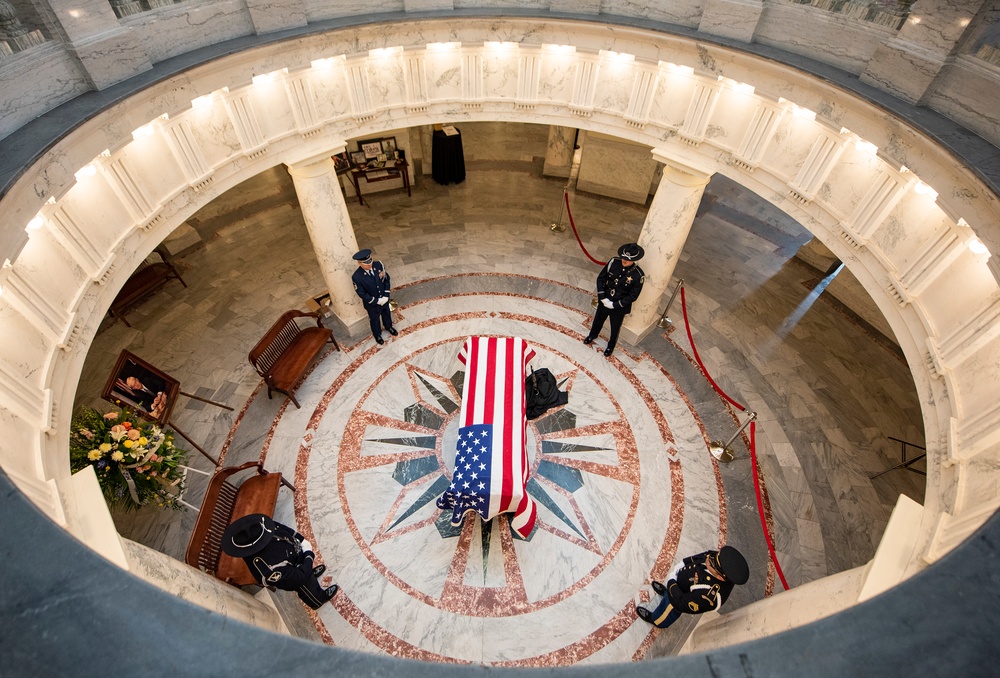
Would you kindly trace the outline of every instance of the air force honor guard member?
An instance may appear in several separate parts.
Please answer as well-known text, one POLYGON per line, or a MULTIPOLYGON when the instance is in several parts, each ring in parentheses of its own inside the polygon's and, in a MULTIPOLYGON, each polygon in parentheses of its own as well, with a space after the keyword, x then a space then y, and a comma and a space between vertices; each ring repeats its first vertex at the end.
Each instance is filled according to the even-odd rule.
POLYGON ((641 606, 636 606, 636 613, 643 620, 660 628, 667 628, 679 618, 681 613, 698 614, 719 608, 728 598, 734 587, 746 583, 749 578, 749 567, 743 555, 736 548, 726 545, 718 551, 710 550, 684 559, 681 567, 665 585, 657 581, 652 582, 653 590, 663 597, 655 609, 651 610, 641 606))
POLYGON ((590 345, 600 334, 606 319, 610 318, 610 337, 604 355, 610 358, 616 345, 624 317, 631 311, 632 305, 638 297, 644 284, 644 274, 641 268, 634 263, 642 258, 644 254, 643 248, 634 242, 620 246, 617 257, 611 259, 603 268, 597 279, 597 293, 599 301, 590 331, 582 343, 590 345))
POLYGON ((382 330, 383 326, 392 336, 398 335, 398 331, 392 326, 391 312, 388 304, 390 292, 390 276, 380 261, 373 261, 370 249, 363 249, 353 255, 353 259, 358 261, 358 269, 352 274, 352 279, 356 293, 362 300, 370 321, 370 325, 374 338, 379 345, 383 345, 382 330))
POLYGON ((261 586, 296 591, 303 602, 313 609, 317 609, 331 599, 339 591, 336 584, 323 589, 318 580, 325 570, 325 565, 313 567, 314 554, 308 541, 300 534, 291 528, 276 522, 264 514, 250 514, 235 521, 224 530, 222 541, 222 550, 231 557, 243 559, 251 573, 261 586))

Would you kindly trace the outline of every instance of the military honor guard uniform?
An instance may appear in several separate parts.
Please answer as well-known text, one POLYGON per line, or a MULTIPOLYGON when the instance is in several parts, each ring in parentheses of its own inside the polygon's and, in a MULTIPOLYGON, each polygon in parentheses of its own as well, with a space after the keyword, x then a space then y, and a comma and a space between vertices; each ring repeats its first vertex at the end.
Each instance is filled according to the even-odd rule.
POLYGON ((356 253, 352 258, 358 262, 358 267, 352 275, 354 289, 363 302, 366 311, 369 317, 371 330, 376 342, 380 345, 385 343, 382 337, 382 327, 393 336, 398 335, 398 331, 393 327, 390 308, 388 303, 390 295, 390 276, 380 261, 373 261, 371 249, 363 249, 356 253))
POLYGON ((749 578, 749 567, 743 555, 734 547, 724 546, 718 551, 710 550, 684 559, 681 567, 665 585, 657 581, 652 582, 653 591, 664 597, 654 610, 637 605, 636 612, 641 619, 660 628, 667 628, 677 620, 682 613, 699 614, 718 608, 727 600, 735 585, 743 585, 749 578))
POLYGON ((326 588, 322 587, 317 579, 325 570, 325 565, 313 567, 314 554, 308 541, 292 528, 276 522, 264 514, 251 514, 235 521, 223 532, 222 549, 227 555, 242 558, 253 576, 262 587, 273 587, 278 589, 296 591, 303 602, 313 609, 317 609, 332 598, 339 590, 336 584, 326 588))
POLYGON ((644 254, 643 248, 634 242, 620 246, 617 257, 611 259, 603 268, 597 279, 597 289, 598 303, 590 332, 582 342, 590 345, 599 335, 606 320, 610 318, 610 338, 604 356, 611 356, 615 348, 624 318, 631 311, 632 305, 638 298, 644 283, 644 273, 640 267, 634 263, 642 258, 644 254))

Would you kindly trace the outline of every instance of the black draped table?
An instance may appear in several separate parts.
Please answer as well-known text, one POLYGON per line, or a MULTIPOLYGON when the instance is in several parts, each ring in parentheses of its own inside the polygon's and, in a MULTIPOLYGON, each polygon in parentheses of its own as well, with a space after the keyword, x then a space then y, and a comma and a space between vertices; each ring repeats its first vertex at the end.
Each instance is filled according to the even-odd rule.
POLYGON ((461 134, 448 135, 442 130, 435 130, 433 134, 432 149, 432 167, 434 180, 439 184, 460 183, 465 180, 465 165, 461 134))

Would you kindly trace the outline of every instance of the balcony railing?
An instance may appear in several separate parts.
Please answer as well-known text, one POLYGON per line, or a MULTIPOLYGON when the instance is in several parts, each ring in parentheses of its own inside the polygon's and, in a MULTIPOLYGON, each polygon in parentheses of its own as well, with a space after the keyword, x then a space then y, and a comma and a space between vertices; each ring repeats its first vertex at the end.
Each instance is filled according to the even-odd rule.
POLYGON ((118 18, 124 18, 162 7, 169 6, 183 2, 185 0, 109 0, 111 6, 118 18))

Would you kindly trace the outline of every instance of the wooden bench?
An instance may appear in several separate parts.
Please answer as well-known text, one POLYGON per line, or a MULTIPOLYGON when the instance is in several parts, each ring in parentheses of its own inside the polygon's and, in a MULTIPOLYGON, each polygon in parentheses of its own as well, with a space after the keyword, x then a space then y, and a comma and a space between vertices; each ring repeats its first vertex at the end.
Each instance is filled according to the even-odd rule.
POLYGON ((244 516, 257 513, 273 516, 279 490, 282 483, 294 492, 294 487, 277 472, 268 472, 257 462, 251 461, 240 466, 223 468, 215 473, 209 483, 185 556, 185 562, 235 586, 243 586, 258 583, 250 573, 243 560, 226 555, 221 549, 223 531, 235 520, 244 516), (257 473, 237 484, 232 476, 251 468, 257 468, 257 473))
POLYGON ((125 316, 127 310, 141 301, 171 279, 178 279, 183 286, 187 287, 177 270, 172 263, 169 256, 158 246, 154 251, 160 258, 159 262, 144 260, 125 283, 110 306, 109 313, 113 317, 121 319, 127 326, 131 327, 125 316))
POLYGON ((249 361, 268 386, 268 396, 270 400, 273 391, 284 393, 299 408, 299 404, 293 395, 295 388, 305 373, 310 363, 327 342, 332 342, 339 352, 340 348, 330 329, 324 327, 318 314, 291 310, 283 314, 249 353, 249 361), (296 319, 306 317, 315 318, 318 327, 300 327, 296 319))

